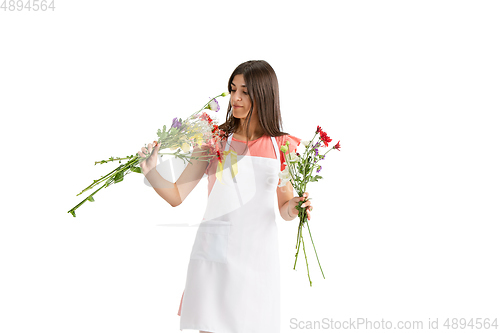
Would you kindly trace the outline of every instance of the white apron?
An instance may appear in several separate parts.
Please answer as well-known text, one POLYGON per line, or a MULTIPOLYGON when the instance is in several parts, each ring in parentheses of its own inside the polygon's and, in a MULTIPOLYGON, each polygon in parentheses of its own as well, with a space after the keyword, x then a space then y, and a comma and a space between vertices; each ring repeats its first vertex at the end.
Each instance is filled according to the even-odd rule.
MULTIPOLYGON (((244 155, 237 158, 237 174, 233 179, 230 164, 230 154, 225 158, 222 179, 224 184, 216 180, 210 193, 204 218, 199 226, 191 253, 181 310, 180 329, 200 330, 218 333, 280 333, 280 267, 277 229, 274 206, 281 165, 279 151, 275 138, 271 137, 277 159, 244 155)), ((230 147, 232 135, 229 135, 225 150, 230 147)))

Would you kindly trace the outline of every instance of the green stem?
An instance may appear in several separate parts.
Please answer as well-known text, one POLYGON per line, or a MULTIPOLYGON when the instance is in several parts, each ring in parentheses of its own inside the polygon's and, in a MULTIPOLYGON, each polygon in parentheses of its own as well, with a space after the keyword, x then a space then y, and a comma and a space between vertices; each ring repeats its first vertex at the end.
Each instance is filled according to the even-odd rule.
POLYGON ((108 163, 106 162, 111 162, 125 160, 129 160, 135 157, 126 157, 124 158, 115 158, 106 160, 96 161, 94 165, 108 163))
POLYGON ((306 254, 304 242, 303 243, 302 230, 301 232, 301 237, 303 248, 304 253, 305 257, 306 264, 308 275, 309 280, 310 282, 310 286, 312 286, 312 282, 311 280, 309 271, 308 266, 307 256, 306 254))
POLYGON ((324 274, 321 267, 317 253, 315 247, 313 239, 311 233, 309 226, 307 221, 306 220, 308 230, 310 235, 311 240, 313 245, 314 251, 315 251, 318 262, 319 265, 323 276, 325 278, 324 274))
POLYGON ((79 193, 77 196, 81 195, 81 194, 90 189, 101 183, 107 179, 114 176, 115 173, 123 168, 123 165, 120 165, 112 171, 106 175, 100 178, 96 181, 95 181, 90 185, 79 193))
POLYGON ((297 251, 295 255, 295 261, 293 269, 295 270, 297 260, 299 251, 300 251, 300 225, 299 223, 298 236, 299 242, 297 247, 296 245, 297 251))
POLYGON ((296 246, 295 248, 297 249, 299 243, 299 239, 300 225, 300 221, 299 223, 297 235, 296 246))
POLYGON ((217 98, 222 96, 222 94, 221 94, 217 96, 208 101, 201 109, 195 112, 190 116, 187 118, 190 118, 206 108, 212 100, 216 99, 217 98))
MULTIPOLYGON (((285 159, 285 163, 286 161, 290 174, 291 172, 291 178, 293 179, 297 178, 295 176, 295 172, 296 170, 294 168, 294 164, 291 165, 289 161, 289 158, 287 158, 288 154, 284 153, 285 159)), ((294 185, 293 183, 292 181, 292 185, 294 185)), ((294 188, 296 187, 294 186, 293 186, 294 188)))
MULTIPOLYGON (((105 184, 91 194, 77 205, 68 211, 68 213, 74 212, 73 213, 73 215, 75 210, 88 200, 88 198, 93 196, 95 194, 100 190, 103 188, 108 186, 110 184, 105 184)), ((75 215, 74 215, 75 217, 77 216, 75 215)))

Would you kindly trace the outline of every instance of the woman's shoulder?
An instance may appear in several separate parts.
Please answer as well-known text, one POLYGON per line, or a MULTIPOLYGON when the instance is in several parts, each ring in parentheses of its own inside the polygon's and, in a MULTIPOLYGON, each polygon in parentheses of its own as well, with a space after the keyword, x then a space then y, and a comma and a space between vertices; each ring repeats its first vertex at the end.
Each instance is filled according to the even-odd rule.
POLYGON ((289 141, 289 144, 294 147, 296 147, 301 144, 300 143, 301 139, 298 137, 290 134, 286 134, 284 135, 276 136, 275 138, 279 146, 287 144, 286 143, 286 141, 289 141))

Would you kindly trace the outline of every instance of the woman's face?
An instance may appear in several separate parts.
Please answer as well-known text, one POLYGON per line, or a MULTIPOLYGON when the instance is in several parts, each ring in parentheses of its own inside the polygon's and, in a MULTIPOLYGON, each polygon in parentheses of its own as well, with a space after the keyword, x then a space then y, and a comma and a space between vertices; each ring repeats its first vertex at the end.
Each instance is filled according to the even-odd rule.
MULTIPOLYGON (((251 100, 246 86, 244 81, 243 74, 238 74, 240 75, 235 75, 231 84, 231 103, 233 110, 233 117, 242 119, 246 118, 250 110, 251 104, 251 100)), ((254 106, 254 114, 252 117, 253 119, 256 114, 256 110, 254 106)))

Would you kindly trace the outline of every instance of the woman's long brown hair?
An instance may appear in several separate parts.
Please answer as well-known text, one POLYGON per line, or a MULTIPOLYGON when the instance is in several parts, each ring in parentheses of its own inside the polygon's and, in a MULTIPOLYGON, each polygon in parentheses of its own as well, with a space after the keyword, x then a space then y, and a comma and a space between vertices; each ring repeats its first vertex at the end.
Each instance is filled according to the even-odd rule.
MULTIPOLYGON (((290 134, 282 131, 282 121, 280 109, 278 80, 275 72, 271 66, 265 60, 251 60, 241 64, 234 70, 229 79, 228 84, 228 91, 232 90, 231 84, 236 75, 242 74, 251 100, 251 106, 246 123, 245 130, 247 139, 246 144, 248 147, 249 130, 249 126, 254 107, 257 106, 260 125, 266 134, 273 137, 290 134)), ((240 125, 240 119, 233 117, 231 103, 229 103, 225 122, 218 127, 226 133, 225 138, 236 131, 240 125)))

